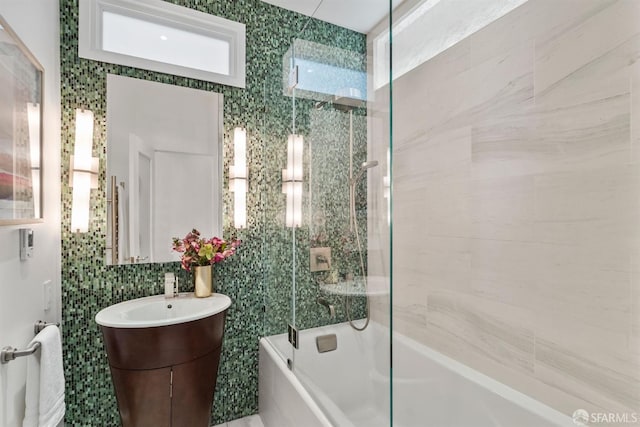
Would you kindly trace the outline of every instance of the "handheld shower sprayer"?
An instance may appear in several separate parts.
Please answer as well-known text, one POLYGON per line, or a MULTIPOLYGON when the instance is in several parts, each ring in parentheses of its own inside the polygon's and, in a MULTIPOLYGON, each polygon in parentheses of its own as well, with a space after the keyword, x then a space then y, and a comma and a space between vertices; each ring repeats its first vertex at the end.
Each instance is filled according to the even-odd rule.
POLYGON ((361 165, 360 169, 351 182, 352 185, 359 181, 366 172, 366 170, 374 167, 378 166, 379 162, 376 160, 371 160, 366 162, 365 162, 361 165))
POLYGON ((372 160, 362 163, 361 167, 361 171, 377 166, 378 166, 379 162, 376 160, 372 160))

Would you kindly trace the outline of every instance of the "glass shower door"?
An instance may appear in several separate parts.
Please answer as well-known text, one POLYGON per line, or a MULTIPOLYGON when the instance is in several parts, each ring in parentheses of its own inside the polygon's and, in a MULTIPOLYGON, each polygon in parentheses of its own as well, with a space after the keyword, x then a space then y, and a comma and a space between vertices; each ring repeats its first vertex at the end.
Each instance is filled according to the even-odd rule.
POLYGON ((389 211, 390 195, 389 122, 389 85, 373 96, 373 63, 371 41, 368 35, 312 18, 304 24, 304 30, 293 40, 283 58, 283 87, 292 104, 291 132, 286 145, 287 168, 283 171, 283 192, 286 202, 284 222, 291 236, 293 269, 291 287, 292 305, 290 339, 293 343, 292 370, 333 425, 373 427, 390 425, 390 333, 389 322, 390 278, 389 211))
MULTIPOLYGON (((405 0, 393 14, 393 132, 394 192, 393 244, 394 424, 406 426, 532 426, 637 424, 640 390, 640 283, 637 279, 640 242, 640 163, 638 155, 640 96, 640 3, 636 0, 405 0), (430 355, 416 363, 414 355, 401 342, 430 355)), ((384 35, 373 46, 389 45, 384 35)))

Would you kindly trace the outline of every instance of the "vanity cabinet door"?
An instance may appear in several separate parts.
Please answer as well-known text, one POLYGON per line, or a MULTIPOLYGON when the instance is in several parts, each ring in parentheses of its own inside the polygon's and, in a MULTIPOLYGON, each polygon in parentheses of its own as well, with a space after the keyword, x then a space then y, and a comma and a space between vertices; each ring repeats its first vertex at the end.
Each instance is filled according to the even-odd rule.
POLYGON ((214 393, 220 356, 220 347, 209 354, 187 363, 173 366, 172 415, 171 413, 172 427, 209 427, 210 415, 214 393))
POLYGON ((148 370, 127 370, 111 367, 111 371, 123 427, 170 427, 171 413, 171 367, 148 370))

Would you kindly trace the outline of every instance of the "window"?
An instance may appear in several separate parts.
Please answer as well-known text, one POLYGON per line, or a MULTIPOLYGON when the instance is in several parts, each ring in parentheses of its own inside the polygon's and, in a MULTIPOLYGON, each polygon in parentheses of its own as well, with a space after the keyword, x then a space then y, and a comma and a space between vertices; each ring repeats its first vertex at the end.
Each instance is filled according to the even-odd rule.
MULTIPOLYGON (((465 6, 461 7, 459 2, 435 0, 421 0, 419 4, 393 23, 393 76, 394 80, 433 58, 528 1, 529 0, 476 0, 464 2, 465 6)), ((374 53, 374 90, 379 89, 389 82, 390 37, 388 29, 374 39, 373 45, 374 53)))
POLYGON ((172 74, 245 88, 245 25, 232 21, 159 0, 80 0, 79 57, 172 74))
POLYGON ((291 46, 283 56, 282 82, 284 95, 291 96, 290 86, 293 84, 289 80, 292 70, 297 69, 295 76, 295 97, 345 104, 362 105, 362 101, 367 101, 367 89, 366 56, 362 53, 300 39, 294 39, 291 46))

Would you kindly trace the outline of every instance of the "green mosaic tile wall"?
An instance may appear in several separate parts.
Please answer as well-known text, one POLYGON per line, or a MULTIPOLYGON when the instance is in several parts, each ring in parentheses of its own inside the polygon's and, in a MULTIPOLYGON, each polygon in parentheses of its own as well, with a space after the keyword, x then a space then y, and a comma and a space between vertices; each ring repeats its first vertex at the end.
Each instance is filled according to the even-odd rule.
MULTIPOLYGON (((314 109, 308 110, 308 122, 303 133, 305 137, 305 172, 302 207, 303 214, 302 227, 296 230, 295 249, 290 238, 287 242, 290 251, 295 250, 296 262, 295 323, 300 330, 347 320, 343 298, 320 291, 318 283, 322 281, 330 281, 347 274, 361 275, 354 234, 349 229, 349 113, 325 106, 322 110, 314 109), (328 272, 310 272, 310 247, 331 247, 331 268, 334 278, 330 280, 328 272), (336 308, 336 318, 332 320, 327 309, 316 302, 320 295, 336 308), (309 177, 309 170, 313 176, 309 177)), ((290 304, 281 304, 283 300, 291 301, 291 264, 279 264, 274 253, 274 262, 268 269, 270 274, 268 278, 269 290, 266 295, 274 301, 267 301, 266 335, 282 333, 282 327, 292 317, 290 304)), ((353 163, 356 170, 366 159, 366 139, 367 125, 364 111, 354 110, 353 115, 353 132, 354 142, 353 163)), ((367 202, 365 185, 360 185, 357 191, 356 203, 359 231, 363 244, 366 249, 367 222, 366 207, 367 202)), ((364 298, 354 298, 351 318, 358 319, 364 316, 364 298)), ((282 196, 269 192, 268 197, 275 199, 282 196)), ((365 268, 367 256, 364 252, 365 268)))
MULTIPOLYGON (((286 150, 280 150, 276 156, 272 148, 266 148, 265 169, 273 172, 266 177, 267 189, 264 194, 266 202, 265 255, 269 261, 265 267, 266 299, 265 335, 284 333, 283 326, 291 321, 293 304, 295 307, 295 326, 302 329, 347 321, 343 298, 320 293, 317 280, 325 278, 326 274, 310 272, 310 247, 330 246, 333 251, 332 271, 337 275, 351 273, 358 274, 359 265, 353 249, 353 237, 348 231, 348 211, 349 113, 330 103, 317 104, 317 99, 327 100, 326 96, 321 95, 311 99, 306 91, 299 98, 296 90, 296 132, 305 136, 302 212, 302 226, 296 230, 294 239, 290 229, 284 228, 284 198, 281 192, 280 170, 286 166, 286 150), (328 310, 316 302, 319 295, 325 298, 336 308, 336 319, 330 319, 328 310), (296 263, 296 277, 295 304, 292 300, 292 271, 294 252, 296 263), (315 222, 319 215, 324 218, 324 227, 319 228, 315 222), (316 239, 323 230, 327 236, 323 242, 316 239), (284 246, 271 243, 284 242, 284 246)), ((361 35, 345 39, 346 31, 332 42, 325 30, 327 24, 313 19, 306 26, 305 31, 295 36, 296 54, 304 58, 365 71, 366 38, 361 35), (315 52, 310 49, 315 46, 323 46, 315 52), (345 56, 345 48, 352 52, 345 56)), ((353 109, 354 125, 354 168, 366 159, 367 133, 366 108, 353 109)), ((265 106, 268 111, 283 100, 291 105, 291 98, 283 97, 283 84, 265 86, 265 106)), ((364 186, 358 189, 357 206, 361 220, 360 236, 366 236, 366 213, 367 195, 364 186)), ((353 298, 352 318, 364 318, 365 299, 353 298)), ((284 63, 289 61, 291 47, 286 47, 279 71, 275 70, 270 79, 282 79, 284 63)), ((274 127, 267 123, 265 141, 274 127)), ((274 144, 282 146, 282 140, 275 140, 274 144)), ((286 133, 290 132, 291 123, 287 123, 286 133)), ((318 74, 317 79, 325 78, 318 74)))
MULTIPOLYGON (((234 234, 228 209, 232 200, 228 190, 228 168, 232 153, 230 137, 233 126, 245 126, 248 132, 249 191, 248 196, 248 228, 236 234, 245 242, 237 256, 215 268, 216 290, 230 296, 234 302, 228 313, 213 418, 215 424, 257 412, 257 371, 258 341, 261 336, 284 332, 291 308, 292 231, 284 226, 284 197, 281 191, 281 172, 286 162, 286 138, 291 130, 291 99, 282 95, 282 57, 294 37, 298 37, 308 18, 255 0, 175 0, 170 2, 245 23, 247 27, 247 88, 239 89, 191 79, 77 58, 78 0, 61 0, 62 178, 62 278, 64 362, 67 385, 67 426, 118 426, 119 420, 107 362, 99 329, 92 319, 100 309, 123 300, 162 293, 161 279, 166 271, 176 272, 183 284, 190 282, 177 263, 124 266, 105 266, 102 254, 105 250, 106 204, 105 150, 106 146, 106 74, 111 73, 193 88, 218 92, 224 94, 225 155, 224 234, 226 238, 234 234), (95 113, 94 154, 100 158, 100 187, 92 192, 90 232, 82 234, 70 233, 71 189, 67 186, 74 135, 74 110, 79 107, 89 108, 95 113)), ((319 43, 365 53, 365 36, 319 21, 312 21, 302 36, 319 43)), ((310 132, 313 101, 299 101, 297 108, 301 133, 310 132)), ((301 324, 305 327, 328 321, 318 305, 309 303, 301 324)), ((297 232, 298 256, 308 256, 310 229, 306 225, 297 232)), ((303 306, 314 297, 310 278, 302 287, 298 298, 303 306)), ((359 138, 357 144, 364 144, 364 139, 359 138)))

